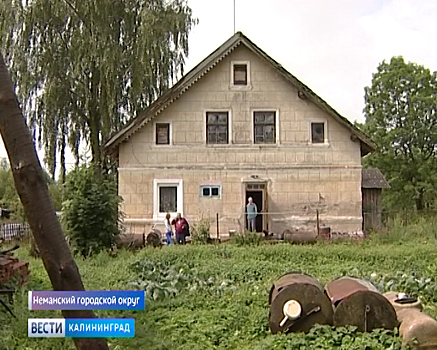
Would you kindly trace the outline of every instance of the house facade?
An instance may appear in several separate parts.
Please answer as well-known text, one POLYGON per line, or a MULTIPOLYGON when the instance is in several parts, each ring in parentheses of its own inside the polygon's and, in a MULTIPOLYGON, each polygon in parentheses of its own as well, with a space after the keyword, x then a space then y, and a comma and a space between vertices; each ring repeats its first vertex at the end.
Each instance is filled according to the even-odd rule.
POLYGON ((295 77, 283 68, 239 31, 181 79, 177 84, 154 102, 147 110, 110 139, 105 145, 106 151, 118 159, 119 181, 119 193, 123 198, 123 210, 128 231, 140 234, 148 231, 153 224, 161 225, 167 212, 174 216, 178 211, 192 223, 202 218, 211 220, 211 236, 226 237, 230 231, 242 231, 246 228, 245 207, 248 197, 252 197, 260 212, 257 218, 257 231, 264 230, 279 233, 286 229, 315 229, 317 213, 321 225, 330 226, 333 231, 358 232, 362 229, 361 158, 374 147, 362 133, 295 77))

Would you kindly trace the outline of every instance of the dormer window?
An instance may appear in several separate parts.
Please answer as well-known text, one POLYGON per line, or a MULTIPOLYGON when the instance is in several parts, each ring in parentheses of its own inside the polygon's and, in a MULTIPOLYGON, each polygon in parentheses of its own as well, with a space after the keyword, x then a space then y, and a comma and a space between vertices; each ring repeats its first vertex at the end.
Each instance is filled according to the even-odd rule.
POLYGON ((250 61, 233 61, 231 65, 231 88, 236 89, 250 89, 251 85, 250 74, 250 61))

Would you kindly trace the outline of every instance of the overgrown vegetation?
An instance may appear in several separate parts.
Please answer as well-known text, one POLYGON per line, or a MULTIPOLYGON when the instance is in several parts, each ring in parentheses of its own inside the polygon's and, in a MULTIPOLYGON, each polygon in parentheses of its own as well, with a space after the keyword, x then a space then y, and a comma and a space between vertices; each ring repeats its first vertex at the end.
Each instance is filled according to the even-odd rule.
POLYGON ((207 243, 209 238, 210 238, 210 226, 211 224, 209 219, 202 218, 202 219, 198 221, 194 224, 191 227, 190 231, 192 242, 192 243, 197 244, 205 244, 207 243))
POLYGON ((65 200, 63 204, 62 220, 73 249, 83 256, 88 256, 110 248, 114 245, 116 236, 119 234, 119 224, 120 214, 119 207, 121 200, 117 193, 116 181, 110 176, 101 174, 99 170, 92 166, 88 167, 82 166, 72 171, 68 174, 65 186, 65 200))
MULTIPOLYGON (((421 297, 427 313, 437 318, 436 282, 437 278, 437 253, 434 247, 433 234, 424 224, 431 219, 409 218, 408 224, 398 218, 392 227, 396 230, 372 234, 371 238, 361 242, 344 242, 333 244, 322 242, 311 246, 283 244, 273 245, 259 245, 173 246, 160 249, 145 249, 135 254, 121 250, 115 258, 103 252, 87 259, 78 258, 78 264, 83 275, 86 287, 90 289, 122 289, 139 288, 147 291, 148 300, 145 312, 103 311, 97 314, 102 317, 136 317, 136 337, 132 339, 110 339, 112 349, 132 349, 136 348, 157 349, 269 349, 401 349, 400 340, 396 331, 375 330, 371 333, 362 334, 350 327, 343 328, 317 327, 307 334, 270 335, 267 322, 268 308, 267 296, 270 286, 277 277, 290 270, 299 270, 314 276, 324 283, 343 275, 353 275, 369 279, 382 291, 399 290, 421 297), (404 237, 400 240, 382 242, 378 237, 396 235, 404 237), (425 227, 418 237, 408 233, 418 230, 421 223, 425 227)), ((10 315, 0 311, 0 322, 4 325, 0 330, 0 336, 3 340, 0 349, 74 349, 70 339, 27 339, 26 318, 36 316, 28 311, 26 291, 32 289, 50 289, 50 284, 40 260, 28 257, 26 247, 22 247, 16 255, 30 261, 32 274, 30 284, 17 292, 14 310, 18 318, 16 322, 10 322, 10 315)), ((40 311, 37 317, 59 317, 58 312, 40 311)))
MULTIPOLYGON (((254 350, 289 349, 370 349, 374 350, 391 349, 401 349, 401 341, 396 331, 376 330, 371 333, 362 334, 350 327, 341 328, 317 327, 307 334, 271 335, 268 326, 268 292, 273 282, 281 275, 289 271, 300 271, 315 276, 323 285, 342 275, 354 275, 372 280, 381 291, 396 289, 419 296, 424 303, 426 313, 437 318, 436 282, 437 278, 437 249, 428 237, 407 239, 381 244, 375 232, 371 238, 360 242, 353 241, 332 243, 320 242, 314 245, 266 244, 237 246, 232 244, 171 246, 158 249, 146 248, 136 253, 120 250, 115 258, 103 252, 86 259, 77 259, 87 289, 128 289, 137 288, 146 290, 148 298, 145 311, 99 311, 98 317, 136 317, 136 336, 132 339, 109 339, 111 348, 120 350, 137 349, 218 350, 231 349, 254 350)), ((73 349, 73 341, 66 339, 27 339, 27 317, 59 317, 59 313, 53 311, 29 312, 27 305, 27 289, 50 289, 50 283, 40 261, 28 256, 26 247, 22 247, 16 254, 29 261, 32 270, 30 284, 17 292, 14 311, 19 319, 13 322, 7 313, 0 311, 0 337, 3 341, 0 349, 73 349)))
POLYGON ((419 241, 433 242, 437 242, 437 217, 435 212, 431 211, 426 215, 416 213, 409 211, 401 211, 390 217, 385 219, 385 228, 370 234, 370 238, 380 243, 392 243, 401 244, 404 242, 421 240, 419 241))
POLYGON ((239 233, 232 237, 232 242, 238 246, 251 245, 259 245, 262 239, 262 237, 258 233, 246 230, 245 232, 239 233))

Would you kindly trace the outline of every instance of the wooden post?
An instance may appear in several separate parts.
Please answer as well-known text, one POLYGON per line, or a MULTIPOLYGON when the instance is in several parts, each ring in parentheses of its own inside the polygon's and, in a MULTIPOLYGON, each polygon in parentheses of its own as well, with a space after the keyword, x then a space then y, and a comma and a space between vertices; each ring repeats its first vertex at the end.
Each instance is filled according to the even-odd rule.
POLYGON ((219 229, 219 213, 216 213, 216 217, 217 233, 217 240, 221 239, 220 238, 219 229))
POLYGON ((316 216, 317 228, 317 235, 321 234, 320 233, 320 229, 319 218, 319 211, 317 208, 316 212, 316 216))

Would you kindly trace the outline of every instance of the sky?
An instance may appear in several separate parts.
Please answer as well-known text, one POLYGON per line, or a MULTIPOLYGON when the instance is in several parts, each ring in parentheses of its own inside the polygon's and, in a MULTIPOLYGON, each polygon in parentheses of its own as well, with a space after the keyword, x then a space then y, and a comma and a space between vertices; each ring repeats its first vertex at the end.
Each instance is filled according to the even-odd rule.
MULTIPOLYGON (((235 29, 242 32, 258 46, 316 93, 341 114, 352 122, 356 120, 363 122, 364 94, 364 87, 371 84, 372 75, 381 62, 395 56, 404 56, 405 60, 421 64, 433 71, 437 71, 437 47, 435 43, 437 36, 437 1, 433 0, 257 0, 235 0, 235 29)), ((186 73, 234 34, 234 0, 187 0, 199 22, 189 34, 189 56, 186 62, 186 73)), ((0 144, 0 156, 5 156, 5 151, 0 144)))

